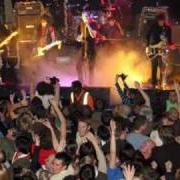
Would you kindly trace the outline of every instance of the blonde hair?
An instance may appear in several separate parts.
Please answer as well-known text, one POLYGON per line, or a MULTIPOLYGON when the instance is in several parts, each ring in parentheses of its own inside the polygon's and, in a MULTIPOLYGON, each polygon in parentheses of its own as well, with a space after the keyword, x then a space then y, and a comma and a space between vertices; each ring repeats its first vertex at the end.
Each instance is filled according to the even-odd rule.
POLYGON ((113 110, 113 114, 116 118, 116 116, 120 116, 126 118, 131 111, 131 108, 129 106, 122 104, 121 105, 117 105, 113 110))

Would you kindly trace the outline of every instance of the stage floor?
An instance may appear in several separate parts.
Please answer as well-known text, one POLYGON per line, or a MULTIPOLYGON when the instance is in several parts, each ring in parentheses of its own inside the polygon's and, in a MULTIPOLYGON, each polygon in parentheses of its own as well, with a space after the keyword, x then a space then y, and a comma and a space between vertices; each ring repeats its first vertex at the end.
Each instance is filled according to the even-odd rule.
MULTIPOLYGON (((145 52, 145 47, 143 43, 139 41, 130 39, 125 39, 125 41, 119 43, 113 44, 106 46, 97 48, 97 53, 96 58, 94 62, 94 71, 88 74, 88 69, 87 64, 82 66, 83 72, 85 75, 84 81, 84 85, 90 87, 114 87, 116 73, 117 74, 123 73, 128 75, 127 82, 130 87, 134 87, 134 81, 137 81, 144 85, 145 88, 149 88, 149 85, 151 73, 151 64, 150 60, 146 57, 145 52), (89 77, 91 77, 91 82, 89 81, 89 77)), ((77 64, 81 59, 81 49, 75 46, 71 45, 63 45, 61 50, 58 51, 54 49, 54 50, 48 52, 46 56, 42 57, 36 57, 30 58, 27 53, 26 60, 22 62, 23 66, 19 69, 20 73, 19 77, 22 84, 26 84, 32 81, 32 82, 36 83, 45 80, 49 77, 56 76, 60 81, 61 86, 70 86, 71 82, 78 79, 78 74, 81 64, 77 64)), ((170 85, 172 82, 172 80, 176 79, 180 81, 180 61, 180 54, 178 49, 175 53, 171 54, 170 63, 168 67, 168 73, 170 85), (173 66, 172 63, 179 64, 179 66, 173 66)))

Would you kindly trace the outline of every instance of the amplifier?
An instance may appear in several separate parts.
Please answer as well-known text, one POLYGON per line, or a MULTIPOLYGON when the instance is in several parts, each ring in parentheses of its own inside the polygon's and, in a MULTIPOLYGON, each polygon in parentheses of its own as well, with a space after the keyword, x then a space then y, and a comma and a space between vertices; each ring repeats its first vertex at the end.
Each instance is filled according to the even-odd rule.
POLYGON ((37 40, 37 31, 40 19, 40 16, 36 15, 18 15, 16 19, 17 19, 17 24, 19 35, 19 40, 37 40))
POLYGON ((42 11, 43 7, 42 3, 38 1, 33 1, 29 2, 17 2, 15 5, 16 16, 17 15, 40 15, 42 11))
POLYGON ((160 7, 143 7, 139 21, 138 31, 138 35, 143 41, 147 34, 147 32, 150 27, 154 22, 158 14, 163 13, 164 13, 167 21, 169 18, 168 11, 168 7, 164 6, 160 7))

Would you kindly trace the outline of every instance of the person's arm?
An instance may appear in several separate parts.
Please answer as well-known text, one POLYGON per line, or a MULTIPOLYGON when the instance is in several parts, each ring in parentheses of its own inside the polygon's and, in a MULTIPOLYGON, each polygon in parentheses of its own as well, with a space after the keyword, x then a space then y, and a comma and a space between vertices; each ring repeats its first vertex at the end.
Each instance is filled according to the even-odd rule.
POLYGON ((148 95, 141 87, 139 83, 140 82, 135 82, 135 88, 137 88, 140 93, 145 101, 145 105, 149 107, 151 107, 150 99, 148 95))
POLYGON ((121 23, 116 22, 118 23, 116 23, 122 37, 123 36, 125 35, 125 34, 123 29, 120 24, 121 23))
POLYGON ((54 94, 54 96, 55 100, 60 107, 61 109, 62 107, 62 105, 60 97, 60 86, 58 82, 57 81, 54 87, 55 96, 54 94))
POLYGON ((52 41, 52 42, 56 41, 56 36, 55 29, 52 25, 49 29, 52 41))
POLYGON ((129 87, 125 81, 123 81, 124 86, 125 90, 129 90, 129 87))
POLYGON ((86 138, 92 143, 95 149, 97 158, 98 160, 98 169, 101 173, 102 172, 106 174, 107 172, 107 170, 106 159, 104 154, 100 147, 99 148, 98 142, 94 135, 90 132, 86 134, 86 138))
POLYGON ((58 118, 61 122, 60 132, 61 134, 60 140, 66 140, 66 119, 63 113, 58 106, 55 100, 51 99, 50 102, 50 103, 55 111, 58 117, 58 118))
POLYGON ((115 84, 117 90, 123 104, 128 105, 132 102, 131 101, 130 99, 125 93, 120 86, 118 81, 119 79, 118 75, 116 75, 115 84))
POLYGON ((111 120, 110 125, 111 129, 111 133, 110 146, 110 158, 109 167, 111 168, 115 168, 116 166, 116 139, 115 137, 116 125, 115 121, 111 120))
POLYGON ((50 103, 55 111, 58 117, 61 122, 60 135, 60 141, 58 141, 58 140, 54 131, 54 130, 49 121, 44 122, 43 124, 50 129, 52 137, 52 141, 54 149, 58 152, 62 151, 64 148, 66 144, 66 120, 63 114, 59 108, 55 100, 50 100, 50 103))
POLYGON ((53 128, 50 122, 48 121, 43 122, 43 124, 50 130, 52 138, 52 142, 54 150, 57 151, 59 147, 59 142, 57 138, 53 128))
POLYGON ((33 171, 34 172, 35 172, 40 169, 40 165, 38 160, 39 160, 40 145, 40 139, 38 135, 35 135, 34 137, 34 141, 35 145, 33 155, 32 153, 31 168, 33 171))
MULTIPOLYGON (((179 84, 176 81, 174 81, 174 88, 177 96, 178 112, 179 112, 179 114, 180 114, 180 92, 179 92, 179 84)), ((180 116, 180 115, 179 116, 180 116)))
POLYGON ((124 93, 122 89, 119 84, 118 79, 119 81, 119 75, 116 75, 115 80, 115 85, 118 92, 120 96, 124 95, 124 93))

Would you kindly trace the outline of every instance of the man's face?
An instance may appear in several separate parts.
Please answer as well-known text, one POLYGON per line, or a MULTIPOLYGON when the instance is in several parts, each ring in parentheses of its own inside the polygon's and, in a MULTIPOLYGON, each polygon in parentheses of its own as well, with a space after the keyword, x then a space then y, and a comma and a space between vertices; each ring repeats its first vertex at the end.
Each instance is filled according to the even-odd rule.
POLYGON ((12 139, 10 140, 15 140, 17 132, 15 128, 10 128, 12 129, 8 129, 8 138, 12 139))
POLYGON ((86 135, 90 128, 88 124, 86 122, 80 121, 79 120, 78 127, 78 131, 80 136, 83 137, 86 135))
POLYGON ((62 172, 62 171, 66 169, 66 167, 63 163, 62 160, 59 160, 55 158, 52 163, 52 170, 53 174, 58 174, 62 172))
POLYGON ((173 121, 176 121, 178 119, 179 115, 178 111, 175 109, 171 109, 173 110, 170 110, 169 114, 169 118, 173 121))
POLYGON ((53 173, 53 166, 54 168, 53 164, 55 157, 55 155, 51 155, 46 159, 45 164, 45 166, 48 171, 52 173, 53 173))
POLYGON ((155 143, 153 141, 149 140, 147 140, 147 142, 146 140, 140 148, 140 151, 143 156, 145 159, 149 159, 151 157, 153 148, 155 147, 155 143))

